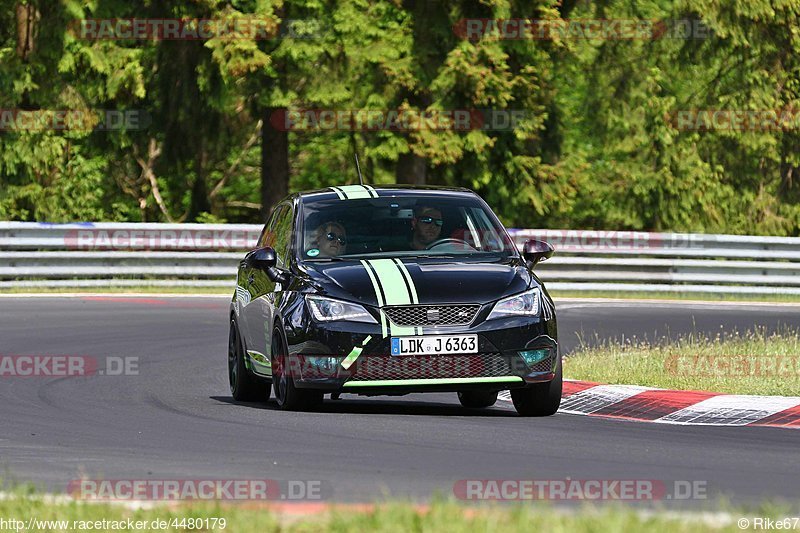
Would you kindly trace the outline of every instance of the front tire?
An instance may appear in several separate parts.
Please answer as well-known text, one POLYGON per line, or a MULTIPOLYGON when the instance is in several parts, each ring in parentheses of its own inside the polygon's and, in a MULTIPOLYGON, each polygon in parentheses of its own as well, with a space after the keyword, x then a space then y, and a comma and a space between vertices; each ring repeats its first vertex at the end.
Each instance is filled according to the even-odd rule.
POLYGON ((280 334, 276 330, 272 340, 272 367, 275 398, 279 409, 287 411, 299 411, 310 410, 320 406, 323 401, 323 391, 301 389, 295 388, 291 370, 287 370, 286 351, 280 334))
POLYGON ((496 404, 498 393, 497 391, 462 391, 458 393, 458 398, 462 406, 468 408, 486 408, 496 404))
POLYGON ((510 392, 514 406, 519 415, 527 417, 534 417, 549 416, 555 414, 560 406, 562 391, 562 363, 560 353, 557 356, 555 378, 549 382, 541 383, 537 383, 522 389, 512 389, 510 392))
POLYGON ((235 320, 231 318, 229 335, 228 356, 228 371, 230 392, 236 401, 268 401, 270 393, 270 388, 256 378, 247 370, 244 359, 245 355, 244 345, 237 325, 235 320))

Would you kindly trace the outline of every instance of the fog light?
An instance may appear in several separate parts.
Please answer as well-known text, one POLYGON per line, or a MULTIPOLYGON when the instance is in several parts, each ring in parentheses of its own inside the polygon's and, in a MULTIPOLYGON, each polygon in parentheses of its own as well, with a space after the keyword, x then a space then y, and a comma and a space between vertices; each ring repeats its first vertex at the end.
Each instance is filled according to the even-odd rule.
POLYGON ((527 365, 531 366, 548 358, 550 354, 550 349, 538 349, 534 350, 521 351, 517 353, 524 359, 524 360, 527 365))
POLYGON ((332 375, 336 373, 339 362, 339 358, 335 357, 321 356, 315 356, 313 357, 307 357, 307 360, 316 371, 323 375, 332 375))

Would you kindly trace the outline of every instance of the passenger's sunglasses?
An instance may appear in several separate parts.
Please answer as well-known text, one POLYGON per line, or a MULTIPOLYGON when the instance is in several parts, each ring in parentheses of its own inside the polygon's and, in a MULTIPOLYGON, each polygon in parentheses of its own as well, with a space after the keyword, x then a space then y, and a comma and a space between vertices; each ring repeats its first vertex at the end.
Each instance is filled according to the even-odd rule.
POLYGON ((425 224, 430 224, 434 223, 438 226, 441 227, 443 224, 443 219, 435 219, 432 217, 428 216, 425 216, 421 217, 417 217, 417 219, 421 222, 425 224))
POLYGON ((332 232, 328 232, 326 236, 328 241, 332 241, 336 239, 341 245, 345 245, 346 243, 346 239, 343 235, 338 235, 332 232))

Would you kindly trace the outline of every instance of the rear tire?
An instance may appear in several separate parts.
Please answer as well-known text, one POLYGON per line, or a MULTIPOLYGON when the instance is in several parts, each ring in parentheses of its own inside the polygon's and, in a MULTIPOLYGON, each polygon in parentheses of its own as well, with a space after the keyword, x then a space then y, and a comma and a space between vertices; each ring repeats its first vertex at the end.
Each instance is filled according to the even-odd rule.
POLYGON ((270 389, 268 385, 260 381, 252 375, 246 367, 244 359, 245 355, 244 345, 237 325, 235 320, 231 318, 229 335, 228 356, 228 372, 230 392, 236 401, 268 401, 270 394, 270 389))
POLYGON ((276 330, 272 340, 272 361, 273 381, 276 403, 281 410, 290 411, 300 411, 311 410, 320 406, 323 401, 323 391, 300 389, 295 387, 293 378, 286 370, 286 351, 280 334, 276 330))
POLYGON ((513 403, 516 410, 520 416, 533 417, 549 416, 555 414, 560 406, 562 390, 562 363, 560 353, 557 356, 555 376, 550 382, 534 384, 522 389, 512 389, 510 392, 513 403))
POLYGON ((497 391, 462 391, 458 393, 458 398, 462 406, 468 408, 486 408, 496 404, 498 393, 497 391))

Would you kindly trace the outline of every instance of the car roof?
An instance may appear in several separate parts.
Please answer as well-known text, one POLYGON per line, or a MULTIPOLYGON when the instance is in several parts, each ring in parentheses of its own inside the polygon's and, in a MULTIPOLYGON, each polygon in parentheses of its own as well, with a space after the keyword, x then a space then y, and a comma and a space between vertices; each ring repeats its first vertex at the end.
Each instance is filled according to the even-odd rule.
POLYGON ((371 190, 379 196, 394 197, 415 196, 421 193, 447 196, 477 196, 474 192, 467 188, 418 185, 374 185, 366 184, 365 186, 357 185, 340 185, 295 193, 296 196, 302 200, 319 201, 337 198, 346 191, 367 192, 371 190))

